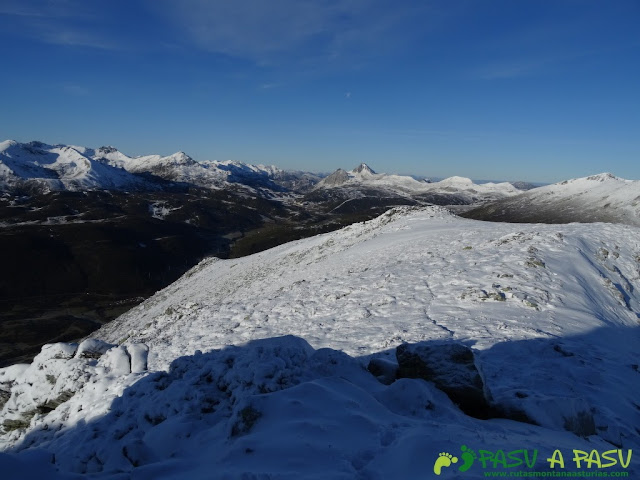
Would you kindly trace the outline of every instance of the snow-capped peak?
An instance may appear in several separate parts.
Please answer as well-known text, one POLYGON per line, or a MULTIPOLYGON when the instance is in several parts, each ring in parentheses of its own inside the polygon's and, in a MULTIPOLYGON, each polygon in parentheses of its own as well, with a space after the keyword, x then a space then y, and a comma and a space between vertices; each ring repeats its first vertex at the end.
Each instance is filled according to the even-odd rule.
POLYGON ((572 188, 595 188, 594 183, 598 183, 597 188, 616 188, 616 185, 622 185, 639 181, 628 180, 618 177, 610 172, 606 172, 584 177, 576 178, 557 183, 549 186, 549 187, 558 186, 562 186, 566 189, 570 185, 575 186, 572 188))
POLYGON ((453 176, 445 179, 439 182, 442 185, 463 185, 468 186, 473 185, 474 182, 469 178, 465 177, 457 176, 453 176))
POLYGON ((363 162, 357 167, 351 171, 351 173, 363 175, 376 175, 376 172, 372 169, 365 163, 363 162))
POLYGON ((586 179, 592 181, 596 181, 603 182, 611 180, 622 180, 621 178, 616 176, 611 173, 607 172, 604 172, 599 174, 587 177, 586 179))
POLYGON ((177 163, 184 164, 189 164, 195 161, 183 151, 180 151, 173 154, 168 157, 169 158, 173 160, 177 163))
POLYGON ((596 182, 604 185, 598 185, 598 188, 602 187, 606 188, 610 186, 615 189, 614 185, 629 183, 634 181, 621 178, 608 172, 601 173, 585 177, 576 178, 560 182, 549 186, 549 187, 558 186, 564 186, 571 185, 580 186, 580 188, 590 188, 594 187, 593 183, 596 182))
POLYGON ((425 184, 425 188, 434 193, 439 193, 452 194, 465 200, 467 204, 476 203, 482 203, 496 199, 517 195, 520 191, 508 182, 498 183, 488 183, 476 184, 470 178, 457 176, 452 176, 441 181, 429 184, 425 184))

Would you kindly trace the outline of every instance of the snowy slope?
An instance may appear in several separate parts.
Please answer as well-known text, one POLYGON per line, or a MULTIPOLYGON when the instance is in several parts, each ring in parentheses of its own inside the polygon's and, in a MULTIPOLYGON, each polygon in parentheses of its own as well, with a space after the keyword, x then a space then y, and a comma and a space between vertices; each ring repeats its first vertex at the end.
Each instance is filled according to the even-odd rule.
POLYGON ((103 147, 91 152, 92 156, 114 166, 119 167, 133 173, 151 173, 167 180, 190 183, 211 188, 218 188, 222 187, 227 176, 215 168, 210 169, 194 160, 183 152, 178 152, 168 156, 154 155, 149 155, 137 157, 130 157, 111 147, 103 147))
MULTIPOLYGON (((0 382, 9 393, 0 420, 16 427, 0 437, 7 452, 23 451, 16 460, 37 451, 63 471, 115 473, 134 471, 142 478, 419 478, 431 473, 441 451, 463 457, 462 443, 474 450, 539 449, 538 470, 548 470, 545 460, 555 449, 583 451, 639 448, 640 412, 636 406, 640 387, 637 359, 640 300, 640 238, 638 228, 621 225, 519 225, 478 222, 454 217, 445 210, 434 207, 422 209, 399 208, 369 222, 234 260, 206 259, 173 284, 96 333, 96 337, 118 345, 96 359, 79 353, 84 347, 58 345, 45 348, 32 366, 0 370, 0 382), (488 400, 505 411, 519 412, 537 425, 501 418, 479 420, 465 415, 433 383, 404 378, 385 386, 364 368, 372 357, 393 368, 396 347, 404 342, 432 345, 459 343, 472 348, 488 400), (148 372, 132 369, 134 350, 149 347, 148 372), (67 390, 72 397, 51 411, 41 407, 67 390)), ((450 466, 450 478, 485 478, 478 462, 462 477, 450 466)), ((637 472, 639 458, 633 457, 630 470, 637 472)))
POLYGON ((434 193, 454 193, 464 197, 470 203, 475 203, 481 201, 486 201, 492 199, 507 198, 521 193, 522 192, 509 182, 476 184, 470 179, 465 177, 454 176, 445 179, 439 182, 434 182, 426 185, 429 192, 434 193))
POLYGON ((609 173, 604 173, 596 175, 564 181, 559 183, 534 189, 513 198, 508 198, 486 206, 470 214, 473 218, 512 221, 561 223, 562 222, 608 222, 623 223, 640 226, 640 181, 622 179, 609 173))
POLYGON ((475 203, 507 197, 521 193, 518 189, 509 183, 497 183, 475 184, 470 179, 462 177, 451 177, 438 182, 431 182, 419 181, 409 176, 376 173, 367 164, 363 163, 356 168, 350 171, 339 169, 318 183, 315 188, 316 190, 337 188, 346 189, 369 188, 378 189, 384 192, 414 196, 434 194, 454 195, 465 203, 475 203))
POLYGON ((233 161, 205 161, 197 162, 182 151, 168 156, 152 155, 136 157, 128 157, 112 147, 103 147, 91 153, 95 159, 101 159, 111 165, 117 166, 134 173, 148 172, 170 181, 187 183, 207 188, 223 188, 231 183, 237 183, 279 189, 277 185, 270 178, 283 172, 275 166, 251 165, 233 161))
POLYGON ((82 149, 61 145, 54 146, 36 142, 24 144, 9 140, 0 143, 0 192, 23 186, 31 186, 45 191, 60 190, 69 190, 74 191, 102 189, 150 188, 148 182, 123 170, 103 163, 85 155, 82 149))

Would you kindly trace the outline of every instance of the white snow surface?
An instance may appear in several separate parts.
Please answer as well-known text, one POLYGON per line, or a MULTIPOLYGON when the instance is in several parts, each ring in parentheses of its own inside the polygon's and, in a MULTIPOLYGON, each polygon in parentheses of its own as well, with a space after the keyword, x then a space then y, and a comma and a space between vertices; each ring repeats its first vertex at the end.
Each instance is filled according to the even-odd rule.
POLYGON ((479 184, 475 184, 470 178, 457 176, 453 176, 442 180, 438 182, 428 183, 420 182, 425 185, 432 191, 443 193, 446 192, 456 192, 460 191, 472 194, 482 195, 493 194, 504 196, 510 196, 522 193, 522 191, 518 189, 508 182, 503 182, 497 183, 491 182, 479 184))
MULTIPOLYGON (((54 476, 93 473, 99 478, 339 478, 348 479, 432 478, 434 463, 441 451, 460 456, 463 444, 474 450, 540 450, 535 470, 549 470, 545 460, 558 448, 570 459, 574 450, 634 449, 629 474, 638 473, 640 375, 638 364, 640 296, 640 231, 634 226, 606 224, 547 225, 487 223, 457 218, 444 209, 400 207, 374 220, 235 260, 206 259, 174 283, 99 331, 79 347, 60 344, 45 346, 32 365, 0 369, 0 387, 11 395, 1 411, 0 465, 27 478, 31 469, 49 468, 54 476), (385 386, 364 368, 372 357, 395 362, 394 348, 404 342, 428 345, 455 342, 471 347, 488 396, 497 406, 522 412, 535 424, 500 418, 480 420, 465 415, 434 384, 418 379, 401 379, 385 386), (49 401, 69 397, 53 410, 49 401)), ((446 470, 450 478, 486 478, 478 462, 462 477, 455 466, 446 470)))

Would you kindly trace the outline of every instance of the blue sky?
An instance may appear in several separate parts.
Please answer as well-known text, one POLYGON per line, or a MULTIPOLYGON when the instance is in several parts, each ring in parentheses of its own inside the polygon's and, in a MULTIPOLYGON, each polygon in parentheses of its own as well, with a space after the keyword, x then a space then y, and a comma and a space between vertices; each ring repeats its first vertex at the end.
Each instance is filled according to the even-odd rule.
POLYGON ((229 159, 316 171, 351 168, 364 160, 378 171, 443 177, 457 174, 474 178, 551 182, 605 171, 640 180, 640 4, 637 0, 434 0, 233 0, 58 0, 0 0, 0 138, 22 141, 38 140, 95 147, 110 144, 131 155, 184 151, 198 160, 229 159))

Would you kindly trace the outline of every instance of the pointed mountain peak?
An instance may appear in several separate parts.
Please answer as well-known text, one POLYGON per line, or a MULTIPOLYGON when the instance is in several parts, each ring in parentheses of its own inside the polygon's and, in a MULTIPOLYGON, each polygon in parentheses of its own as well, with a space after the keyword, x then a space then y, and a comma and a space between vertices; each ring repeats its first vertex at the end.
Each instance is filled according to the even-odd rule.
POLYGON ((368 174, 372 175, 376 173, 376 172, 371 169, 367 164, 363 162, 356 168, 352 171, 353 173, 368 174))

